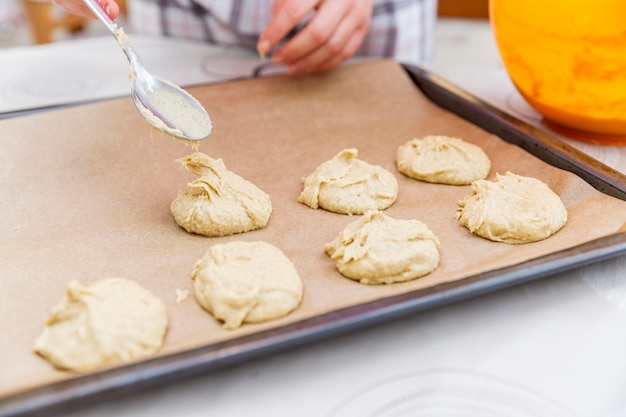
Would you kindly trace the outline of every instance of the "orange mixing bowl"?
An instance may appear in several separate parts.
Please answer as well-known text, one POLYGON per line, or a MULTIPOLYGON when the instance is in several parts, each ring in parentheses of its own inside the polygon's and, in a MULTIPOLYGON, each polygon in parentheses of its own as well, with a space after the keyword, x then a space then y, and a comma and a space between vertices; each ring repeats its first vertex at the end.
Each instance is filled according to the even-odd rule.
POLYGON ((548 125, 570 137, 598 143, 626 145, 626 0, 490 0, 490 19, 503 63, 513 83, 527 102, 543 115, 548 125))

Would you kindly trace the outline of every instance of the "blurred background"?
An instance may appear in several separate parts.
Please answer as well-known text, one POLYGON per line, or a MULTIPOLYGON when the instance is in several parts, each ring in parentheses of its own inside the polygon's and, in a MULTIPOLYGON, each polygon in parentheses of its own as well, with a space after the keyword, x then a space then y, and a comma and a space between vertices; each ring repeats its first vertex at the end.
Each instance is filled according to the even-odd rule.
MULTIPOLYGON (((500 62, 488 19, 488 0, 438 0, 439 15, 437 24, 435 52, 431 66, 434 70, 457 65, 465 67, 489 67, 500 66, 500 62)), ((68 15, 45 0, 0 0, 0 47, 15 47, 56 42, 79 37, 97 36, 106 34, 106 28, 99 22, 68 15)), ((132 29, 124 24, 127 15, 126 0, 118 0, 123 12, 118 22, 128 33, 132 33, 132 29)))

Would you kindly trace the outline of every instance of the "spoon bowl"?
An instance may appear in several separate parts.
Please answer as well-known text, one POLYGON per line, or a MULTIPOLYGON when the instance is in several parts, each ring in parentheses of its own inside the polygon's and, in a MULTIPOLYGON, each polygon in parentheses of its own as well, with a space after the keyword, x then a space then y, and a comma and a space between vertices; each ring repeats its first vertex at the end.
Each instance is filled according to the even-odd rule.
POLYGON ((144 66, 125 33, 108 14, 98 0, 82 0, 95 16, 99 18, 112 33, 129 61, 131 69, 130 73, 131 81, 131 97, 137 109, 150 125, 175 137, 186 140, 197 141, 205 138, 212 132, 212 122, 209 115, 199 101, 189 93, 173 83, 153 75, 144 66))

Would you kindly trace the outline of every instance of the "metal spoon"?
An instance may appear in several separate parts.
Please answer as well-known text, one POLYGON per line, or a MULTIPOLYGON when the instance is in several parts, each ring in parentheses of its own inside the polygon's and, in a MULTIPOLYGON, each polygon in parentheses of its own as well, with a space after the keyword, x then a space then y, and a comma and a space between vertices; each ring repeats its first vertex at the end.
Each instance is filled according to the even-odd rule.
POLYGON ((158 129, 178 138, 195 141, 206 138, 211 132, 212 124, 210 117, 198 100, 177 85, 152 75, 144 66, 136 53, 123 29, 116 24, 98 0, 82 0, 85 4, 106 26, 112 33, 129 61, 131 68, 131 96, 136 107, 149 124, 158 129))

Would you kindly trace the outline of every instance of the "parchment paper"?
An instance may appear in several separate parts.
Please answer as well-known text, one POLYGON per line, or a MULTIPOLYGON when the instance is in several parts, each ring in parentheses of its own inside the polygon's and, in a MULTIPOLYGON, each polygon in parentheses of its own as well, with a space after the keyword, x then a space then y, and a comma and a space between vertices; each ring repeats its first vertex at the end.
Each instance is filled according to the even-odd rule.
POLYGON ((85 283, 108 277, 123 277, 140 282, 168 305, 171 324, 161 355, 207 345, 290 323, 347 306, 467 277, 481 272, 515 264, 617 232, 626 219, 626 203, 600 193, 574 175, 552 167, 520 149, 431 104, 419 91, 394 61, 376 61, 346 67, 331 73, 300 78, 277 77, 190 88, 211 114, 215 124, 213 134, 201 144, 200 151, 224 159, 226 167, 253 182, 271 196, 274 211, 266 229, 229 237, 211 238, 188 234, 176 225, 168 209, 173 198, 194 176, 172 161, 193 152, 188 146, 150 130, 128 98, 119 99, 0 121, 0 370, 0 397, 75 376, 71 373, 57 371, 30 350, 51 308, 64 296, 65 283, 75 278, 85 283), (297 202, 302 178, 341 150, 356 146, 360 159, 382 166, 395 174, 400 184, 398 201, 385 213, 396 218, 414 218, 425 222, 441 241, 441 263, 434 273, 409 283, 368 287, 340 276, 322 248, 356 218, 312 209, 297 202), (432 134, 457 136, 481 146, 493 160, 491 176, 508 171, 542 179, 562 198, 569 212, 569 223, 554 236, 541 242, 515 246, 491 242, 472 235, 454 220, 457 202, 470 192, 469 186, 448 186, 423 183, 402 176, 394 166, 397 147, 412 138, 432 134), (195 303, 190 276, 193 265, 211 245, 234 240, 265 240, 279 247, 295 264, 305 284, 305 294, 301 308, 284 319, 227 332, 195 303), (176 303, 176 289, 188 289, 192 295, 182 303, 176 303))

